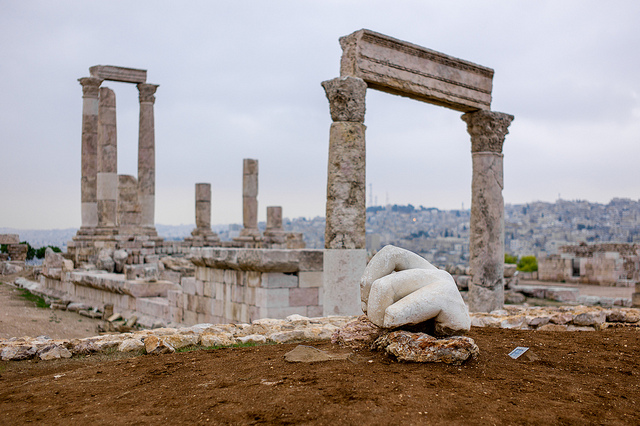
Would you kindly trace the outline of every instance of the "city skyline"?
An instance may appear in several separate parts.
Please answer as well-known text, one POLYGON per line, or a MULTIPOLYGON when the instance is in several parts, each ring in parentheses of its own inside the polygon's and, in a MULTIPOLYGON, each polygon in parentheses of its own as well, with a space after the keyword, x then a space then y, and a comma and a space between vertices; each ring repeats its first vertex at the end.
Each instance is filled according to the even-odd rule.
MULTIPOLYGON (((282 205, 284 217, 324 217, 330 112, 320 82, 338 76, 341 51, 337 39, 363 27, 495 69, 492 109, 515 115, 504 145, 504 203, 551 202, 558 198, 605 203, 616 197, 637 200, 640 171, 635 164, 640 155, 640 83, 635 76, 640 60, 636 50, 640 37, 635 21, 640 5, 631 1, 616 2, 616 8, 593 1, 515 3, 504 1, 447 3, 400 1, 391 9, 383 2, 236 2, 222 5, 196 1, 186 6, 152 2, 4 2, 0 7, 1 54, 0 161, 4 182, 0 188, 0 226, 27 229, 80 227, 80 142, 82 91, 76 79, 89 75, 88 67, 100 64, 148 69, 148 82, 161 85, 156 94, 156 224, 193 224, 196 182, 212 183, 212 224, 242 222, 242 158, 257 158, 260 162, 259 220, 264 220, 267 205, 282 205)), ((395 204, 457 209, 470 206, 471 174, 470 139, 458 112, 370 90, 367 94, 367 185, 373 184, 374 199, 395 204)), ((118 113, 118 173, 136 175, 138 103, 135 86, 106 82, 116 93, 118 113)))

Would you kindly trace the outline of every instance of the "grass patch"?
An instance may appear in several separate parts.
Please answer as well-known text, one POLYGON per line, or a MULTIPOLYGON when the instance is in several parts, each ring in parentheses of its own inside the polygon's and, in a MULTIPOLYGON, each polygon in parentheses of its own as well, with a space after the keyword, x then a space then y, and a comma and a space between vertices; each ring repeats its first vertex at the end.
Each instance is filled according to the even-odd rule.
POLYGON ((219 345, 209 346, 195 345, 191 345, 176 349, 176 353, 182 353, 195 351, 202 350, 211 350, 227 348, 240 348, 260 346, 269 345, 273 345, 277 343, 273 342, 259 343, 253 342, 248 342, 244 343, 237 343, 229 345, 219 345))
POLYGON ((34 303, 36 307, 41 308, 49 308, 50 305, 41 297, 30 292, 30 291, 23 289, 17 289, 20 293, 19 297, 23 299, 34 303))

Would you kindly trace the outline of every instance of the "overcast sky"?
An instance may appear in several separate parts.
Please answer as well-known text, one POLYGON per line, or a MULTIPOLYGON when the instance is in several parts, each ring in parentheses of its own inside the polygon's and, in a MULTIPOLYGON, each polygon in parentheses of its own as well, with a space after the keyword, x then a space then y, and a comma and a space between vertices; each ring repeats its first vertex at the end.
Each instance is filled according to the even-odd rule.
MULTIPOLYGON (((212 224, 242 223, 242 158, 260 159, 259 218, 264 221, 267 206, 281 205, 284 217, 324 217, 328 140, 330 121, 328 102, 320 83, 338 76, 341 51, 337 38, 365 28, 495 69, 492 109, 515 115, 504 145, 505 203, 583 199, 605 203, 614 197, 640 198, 640 1, 620 1, 330 1, 57 1, 1 0, 0 11, 0 227, 43 229, 80 226, 80 176, 82 89, 76 79, 89 75, 88 67, 99 64, 147 69, 149 83, 159 84, 155 102, 156 172, 156 224, 194 224, 194 183, 212 183, 212 224)), ((376 204, 410 204, 446 209, 469 208, 471 181, 470 140, 459 112, 371 90, 367 91, 367 185, 372 184, 376 204)), ((118 173, 137 175, 138 102, 136 85, 104 82, 117 93, 118 173)))

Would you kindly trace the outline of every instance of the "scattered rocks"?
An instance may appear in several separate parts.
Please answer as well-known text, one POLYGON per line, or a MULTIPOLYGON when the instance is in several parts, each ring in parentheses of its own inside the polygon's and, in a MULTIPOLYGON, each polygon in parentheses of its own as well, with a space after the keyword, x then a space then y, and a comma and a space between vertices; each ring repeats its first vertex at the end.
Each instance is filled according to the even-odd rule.
MULTIPOLYGON (((44 354, 47 359, 65 358, 68 354, 75 355, 113 351, 130 352, 144 349, 148 352, 155 353, 192 345, 207 347, 232 345, 242 342, 264 343, 269 342, 278 343, 304 341, 308 342, 328 340, 347 348, 367 349, 386 332, 370 322, 365 316, 355 317, 345 316, 341 317, 311 318, 294 315, 283 320, 261 319, 249 324, 203 324, 182 328, 163 328, 105 335, 81 339, 63 340, 53 340, 46 337, 0 339, 0 359, 5 361, 30 359, 44 354), (157 346, 147 348, 155 340, 157 346)), ((591 331, 611 327, 640 327, 640 308, 621 308, 605 309, 601 307, 572 306, 556 307, 536 307, 506 306, 505 309, 488 313, 471 313, 472 325, 478 327, 504 327, 524 330, 551 331, 591 331)), ((413 346, 396 345, 387 352, 407 353, 406 357, 428 358, 433 355, 413 354, 413 346)))

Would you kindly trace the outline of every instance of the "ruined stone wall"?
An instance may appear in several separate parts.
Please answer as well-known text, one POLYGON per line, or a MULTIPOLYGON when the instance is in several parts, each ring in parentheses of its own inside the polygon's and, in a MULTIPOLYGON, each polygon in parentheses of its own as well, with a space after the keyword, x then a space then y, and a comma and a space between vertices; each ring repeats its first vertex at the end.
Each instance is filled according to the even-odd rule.
POLYGON ((323 285, 322 268, 323 250, 302 250, 202 248, 191 250, 191 260, 196 266, 195 277, 182 278, 180 290, 168 291, 169 317, 172 322, 185 324, 210 323, 247 322, 261 318, 283 318, 295 314, 312 317, 322 316, 323 310, 323 285))
POLYGON ((571 261, 567 262, 567 258, 563 258, 559 255, 552 255, 540 260, 538 264, 538 279, 542 281, 561 282, 566 280, 571 274, 571 261), (569 269, 567 273, 567 268, 569 269))
POLYGON ((609 286, 633 286, 640 277, 640 257, 637 252, 639 246, 635 244, 625 244, 608 243, 604 244, 569 246, 560 247, 561 255, 553 255, 540 260, 538 274, 540 281, 560 281, 609 286), (574 262, 579 269, 579 274, 574 274, 574 262))

